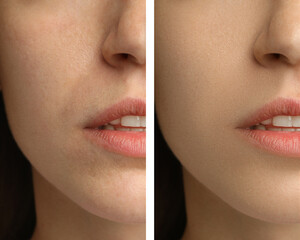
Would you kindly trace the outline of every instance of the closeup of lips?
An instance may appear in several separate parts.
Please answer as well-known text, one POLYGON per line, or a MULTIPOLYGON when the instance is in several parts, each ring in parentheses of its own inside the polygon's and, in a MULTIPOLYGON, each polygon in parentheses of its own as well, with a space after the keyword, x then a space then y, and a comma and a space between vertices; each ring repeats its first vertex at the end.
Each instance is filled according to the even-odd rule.
POLYGON ((106 150, 127 156, 132 157, 145 158, 146 154, 146 105, 144 100, 129 98, 113 105, 95 116, 85 129, 85 134, 90 141, 97 146, 106 150))
POLYGON ((300 157, 300 100, 287 98, 279 98, 265 105, 260 109, 253 113, 241 126, 237 128, 243 135, 247 141, 256 146, 267 151, 284 156, 293 157, 300 157))

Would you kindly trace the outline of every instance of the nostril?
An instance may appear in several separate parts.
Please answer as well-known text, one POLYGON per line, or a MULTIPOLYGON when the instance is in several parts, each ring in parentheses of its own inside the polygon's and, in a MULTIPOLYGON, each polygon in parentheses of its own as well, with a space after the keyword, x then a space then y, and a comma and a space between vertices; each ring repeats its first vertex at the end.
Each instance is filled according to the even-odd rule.
POLYGON ((265 56, 265 60, 266 60, 271 63, 274 62, 272 63, 280 62, 278 61, 283 62, 289 63, 288 62, 288 58, 282 54, 278 53, 271 53, 266 55, 265 56))
POLYGON ((130 57, 130 54, 124 53, 116 53, 118 54, 110 55, 104 55, 106 56, 105 58, 107 62, 111 65, 115 66, 119 66, 123 64, 125 62, 127 62, 130 57))
POLYGON ((138 63, 138 59, 134 56, 129 53, 119 53, 114 56, 115 60, 116 60, 120 63, 122 64, 123 63, 127 62, 138 63))
POLYGON ((126 53, 120 53, 118 54, 117 54, 114 56, 115 60, 119 61, 121 63, 125 61, 128 61, 130 58, 130 54, 126 53))
POLYGON ((276 61, 281 59, 282 57, 283 56, 279 53, 269 53, 271 54, 267 54, 265 57, 270 61, 276 61))
POLYGON ((282 55, 278 53, 274 53, 270 54, 273 59, 280 59, 282 55))
POLYGON ((123 53, 124 54, 120 54, 121 58, 125 59, 125 60, 129 58, 129 54, 123 53))

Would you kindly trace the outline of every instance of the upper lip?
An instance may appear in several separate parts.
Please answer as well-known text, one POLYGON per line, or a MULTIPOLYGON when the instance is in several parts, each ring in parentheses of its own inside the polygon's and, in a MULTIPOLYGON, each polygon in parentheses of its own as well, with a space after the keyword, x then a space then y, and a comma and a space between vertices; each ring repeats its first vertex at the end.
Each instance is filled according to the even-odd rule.
POLYGON ((144 100, 135 98, 127 98, 111 106, 104 110, 100 111, 100 113, 97 113, 94 118, 90 121, 87 127, 88 128, 97 128, 106 124, 116 119, 118 119, 124 116, 130 115, 141 116, 145 116, 146 114, 146 104, 144 100))
POLYGON ((298 99, 286 98, 280 97, 282 98, 278 98, 273 101, 266 104, 261 108, 256 111, 242 124, 241 128, 247 128, 255 125, 263 121, 274 117, 279 115, 294 116, 299 116, 300 114, 300 100, 298 99))

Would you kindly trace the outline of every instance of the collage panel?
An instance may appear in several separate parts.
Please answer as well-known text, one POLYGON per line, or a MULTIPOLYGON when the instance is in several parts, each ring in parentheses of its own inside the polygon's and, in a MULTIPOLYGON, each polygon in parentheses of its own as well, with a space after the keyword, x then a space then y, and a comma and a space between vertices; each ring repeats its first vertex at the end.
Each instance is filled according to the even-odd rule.
POLYGON ((300 100, 300 1, 276 0, 156 0, 155 5, 155 109, 156 118, 155 129, 155 240, 233 240, 261 240, 265 239, 292 240, 300 239, 300 100))
POLYGON ((2 0, 0 4, 0 96, 0 240, 141 240, 146 239, 146 0, 141 0, 2 0))

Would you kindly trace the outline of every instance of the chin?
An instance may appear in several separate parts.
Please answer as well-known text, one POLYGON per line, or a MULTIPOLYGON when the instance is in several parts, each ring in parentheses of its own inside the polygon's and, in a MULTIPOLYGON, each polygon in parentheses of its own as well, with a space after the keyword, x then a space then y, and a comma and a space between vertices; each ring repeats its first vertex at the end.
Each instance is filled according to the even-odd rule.
POLYGON ((265 222, 279 224, 295 224, 300 223, 300 217, 299 204, 289 205, 289 201, 288 201, 284 204, 270 206, 268 201, 263 204, 251 206, 237 206, 237 209, 244 213, 245 214, 251 217, 265 222))
POLYGON ((231 193, 231 197, 224 197, 223 200, 224 201, 239 212, 254 219, 270 223, 281 224, 293 224, 300 223, 300 203, 299 199, 300 192, 296 193, 289 189, 285 189, 285 191, 276 191, 276 190, 266 193, 266 192, 254 192, 247 195, 241 195, 241 193, 231 193))
POLYGON ((90 200, 85 201, 84 203, 80 204, 83 209, 88 212, 102 219, 117 223, 132 224, 145 223, 146 217, 146 211, 145 204, 140 203, 134 199, 128 199, 127 204, 124 201, 120 202, 116 201, 113 205, 107 206, 103 206, 103 202, 97 202, 90 200))
POLYGON ((120 176, 111 178, 109 181, 104 188, 101 179, 100 179, 89 184, 89 188, 85 188, 82 192, 73 198, 78 205, 88 212, 100 218, 114 222, 131 224, 134 223, 145 223, 146 219, 146 198, 145 179, 145 175, 141 170, 140 174, 132 173, 131 176, 120 174, 120 176))

